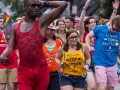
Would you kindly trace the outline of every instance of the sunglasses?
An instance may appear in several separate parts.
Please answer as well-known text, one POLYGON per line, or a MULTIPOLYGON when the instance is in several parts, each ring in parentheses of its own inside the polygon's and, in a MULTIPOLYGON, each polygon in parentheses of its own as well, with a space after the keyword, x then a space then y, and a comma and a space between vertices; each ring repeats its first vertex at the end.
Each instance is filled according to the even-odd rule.
POLYGON ((39 8, 43 5, 39 4, 36 4, 34 3, 30 5, 32 8, 38 7, 39 8))
POLYGON ((5 60, 2 60, 1 62, 4 66, 8 66, 12 64, 11 63, 5 60))
POLYGON ((68 38, 72 39, 77 39, 79 37, 77 36, 72 36, 68 38))
POLYGON ((119 30, 114 28, 112 25, 112 30, 118 32, 119 30))

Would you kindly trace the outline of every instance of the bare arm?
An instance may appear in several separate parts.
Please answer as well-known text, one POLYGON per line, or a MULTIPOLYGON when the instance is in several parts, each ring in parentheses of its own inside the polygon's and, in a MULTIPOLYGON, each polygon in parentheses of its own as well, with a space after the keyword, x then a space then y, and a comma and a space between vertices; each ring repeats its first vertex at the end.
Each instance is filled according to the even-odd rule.
POLYGON ((90 42, 90 41, 93 36, 94 38, 94 34, 92 30, 91 32, 88 33, 85 39, 86 44, 90 50, 91 47, 90 42))
POLYGON ((8 57, 9 57, 9 56, 11 52, 15 47, 16 43, 15 34, 15 28, 17 23, 15 24, 13 24, 11 28, 11 32, 9 44, 8 45, 4 52, 1 54, 1 57, 5 59, 8 57))
POLYGON ((45 16, 41 19, 39 23, 40 25, 39 24, 41 31, 41 32, 43 35, 44 37, 49 24, 61 15, 66 8, 67 7, 67 3, 64 1, 49 1, 48 5, 49 3, 49 7, 53 7, 54 8, 51 13, 45 16))
POLYGON ((20 61, 19 54, 18 48, 16 51, 15 49, 15 53, 16 53, 18 57, 17 63, 19 66, 20 61))
POLYGON ((63 50, 61 46, 58 50, 56 57, 56 59, 55 59, 57 64, 59 64, 61 62, 63 54, 62 56, 62 54, 63 50))
POLYGON ((84 47, 84 52, 85 50, 84 54, 85 58, 85 63, 84 68, 87 70, 89 70, 89 68, 91 61, 89 50, 86 44, 84 47))
POLYGON ((85 51, 84 54, 86 61, 86 63, 90 65, 91 61, 89 50, 88 46, 86 44, 84 47, 85 51))
POLYGON ((118 63, 120 66, 120 58, 118 58, 118 63))
POLYGON ((110 22, 112 22, 112 20, 116 15, 119 5, 119 0, 115 0, 115 2, 112 2, 113 6, 113 10, 112 14, 110 18, 110 22))
POLYGON ((80 37, 81 42, 82 41, 84 33, 84 21, 83 23, 86 12, 86 10, 88 7, 91 0, 87 0, 87 1, 84 6, 80 16, 79 25, 80 37))

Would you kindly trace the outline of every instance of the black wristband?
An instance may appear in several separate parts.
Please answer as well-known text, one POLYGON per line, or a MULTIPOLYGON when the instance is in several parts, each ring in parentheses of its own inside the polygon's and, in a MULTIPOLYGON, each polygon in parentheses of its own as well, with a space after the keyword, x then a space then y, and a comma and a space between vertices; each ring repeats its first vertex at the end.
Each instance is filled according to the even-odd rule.
POLYGON ((42 7, 49 7, 49 1, 41 1, 42 5, 42 7))

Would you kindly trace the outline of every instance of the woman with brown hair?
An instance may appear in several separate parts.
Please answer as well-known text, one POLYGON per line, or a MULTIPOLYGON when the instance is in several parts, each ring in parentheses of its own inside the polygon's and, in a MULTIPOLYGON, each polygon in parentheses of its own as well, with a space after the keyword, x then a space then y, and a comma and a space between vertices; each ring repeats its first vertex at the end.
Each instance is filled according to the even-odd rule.
POLYGON ((91 61, 90 60, 89 50, 87 46, 85 44, 81 43, 80 43, 76 40, 78 40, 78 34, 76 30, 72 29, 73 30, 69 30, 66 34, 66 39, 67 41, 64 46, 59 48, 58 51, 56 58, 56 61, 61 68, 60 71, 60 77, 59 75, 60 81, 59 79, 60 83, 60 86, 61 90, 84 90, 86 82, 86 70, 88 70, 89 66, 91 61))
POLYGON ((66 42, 66 28, 65 21, 62 19, 58 19, 56 23, 56 25, 58 28, 56 35, 62 42, 64 45, 66 42))

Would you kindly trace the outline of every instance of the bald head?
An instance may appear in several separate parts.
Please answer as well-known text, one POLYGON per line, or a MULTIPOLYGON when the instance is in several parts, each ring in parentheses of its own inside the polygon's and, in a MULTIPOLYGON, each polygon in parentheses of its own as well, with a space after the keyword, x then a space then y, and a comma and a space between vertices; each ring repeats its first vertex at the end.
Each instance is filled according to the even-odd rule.
POLYGON ((24 5, 29 3, 27 2, 30 0, 24 0, 24 5))
MULTIPOLYGON (((24 5, 29 3, 30 2, 35 0, 24 0, 24 5)), ((41 1, 43 0, 39 0, 37 1, 41 1)))

